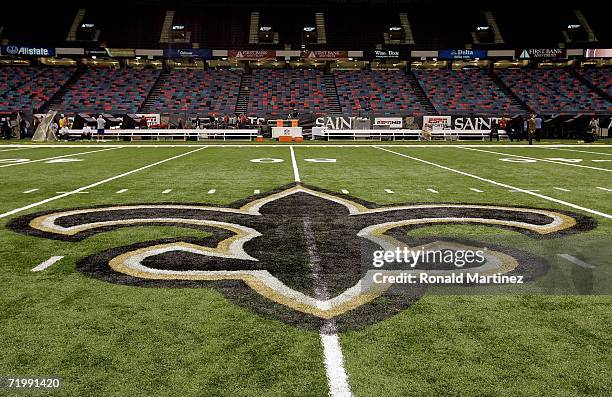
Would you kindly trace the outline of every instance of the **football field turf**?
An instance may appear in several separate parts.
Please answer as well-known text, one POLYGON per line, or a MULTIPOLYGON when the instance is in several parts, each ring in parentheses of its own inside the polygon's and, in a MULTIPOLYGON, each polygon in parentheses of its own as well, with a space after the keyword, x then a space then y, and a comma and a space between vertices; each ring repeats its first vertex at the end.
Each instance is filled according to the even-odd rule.
MULTIPOLYGON (((67 146, 14 148, 0 146, 0 376, 62 377, 63 387, 48 395, 71 396, 338 396, 519 396, 523 395, 608 396, 612 390, 612 145, 557 147, 409 145, 294 145, 67 146), (311 189, 313 200, 284 198, 264 204, 253 242, 272 265, 268 270, 285 284, 310 296, 317 296, 316 272, 307 275, 314 245, 319 250, 329 299, 344 292, 345 269, 325 260, 353 261, 358 271, 361 265, 354 247, 340 248, 353 225, 331 204, 351 200, 369 207, 445 203, 475 207, 545 209, 579 220, 572 231, 542 238, 482 222, 436 222, 401 230, 412 238, 470 241, 522 253, 543 263, 541 274, 523 285, 501 288, 432 286, 411 302, 399 302, 397 297, 381 296, 339 316, 337 329, 324 331, 313 314, 272 299, 256 287, 249 288, 241 281, 175 281, 163 278, 145 281, 110 270, 108 258, 157 243, 214 241, 217 226, 228 232, 243 214, 236 209, 296 188, 311 189), (45 215, 95 208, 101 209, 83 214, 81 222, 108 222, 78 238, 33 228, 45 215), (197 206, 205 206, 219 224, 189 225, 197 206), (133 221, 114 228, 112 213, 120 213, 133 221), (312 225, 296 228, 295 217, 312 219, 312 225)), ((197 259, 181 256, 167 271, 189 271, 197 259)), ((198 270, 226 270, 206 261, 198 270)), ((244 269, 258 270, 250 260, 244 269)))

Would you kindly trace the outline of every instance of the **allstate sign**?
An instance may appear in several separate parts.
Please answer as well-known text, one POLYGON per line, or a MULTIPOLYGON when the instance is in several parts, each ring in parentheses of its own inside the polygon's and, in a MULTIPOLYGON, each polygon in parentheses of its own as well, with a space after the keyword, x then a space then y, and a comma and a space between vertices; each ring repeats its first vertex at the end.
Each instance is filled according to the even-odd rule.
POLYGON ((0 50, 2 55, 21 56, 55 56, 55 49, 48 47, 32 47, 28 46, 8 45, 1 45, 0 50))

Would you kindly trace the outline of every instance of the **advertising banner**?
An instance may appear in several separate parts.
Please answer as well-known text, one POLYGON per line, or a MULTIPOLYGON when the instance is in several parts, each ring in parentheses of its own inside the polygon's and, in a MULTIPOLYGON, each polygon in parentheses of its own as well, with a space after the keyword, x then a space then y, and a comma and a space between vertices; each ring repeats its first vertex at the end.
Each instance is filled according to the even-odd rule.
POLYGON ((586 49, 585 52, 585 56, 588 58, 612 58, 612 49, 586 49))
POLYGON ((376 59, 400 59, 401 55, 399 50, 374 50, 373 53, 373 58, 376 59))
POLYGON ((451 116, 423 116, 423 128, 440 129, 447 129, 451 128, 452 120, 451 116))
POLYGON ((516 58, 521 59, 558 59, 567 57, 567 50, 558 48, 554 49, 543 49, 528 49, 516 50, 516 58))
POLYGON ((169 58, 191 58, 208 59, 212 59, 212 49, 163 49, 164 57, 169 58))
POLYGON ((92 56, 99 56, 106 57, 111 56, 110 53, 107 48, 88 48, 90 49, 85 49, 85 55, 92 56))
POLYGON ((272 59, 276 58, 276 50, 230 50, 227 57, 232 58, 250 60, 272 59))
POLYGON ((374 126, 389 126, 390 129, 399 129, 403 128, 403 118, 401 117, 375 117, 374 120, 374 126))
POLYGON ((452 116, 452 129, 457 130, 490 130, 492 125, 493 121, 499 122, 500 117, 472 117, 452 116))
POLYGON ((140 117, 144 117, 147 121, 147 125, 150 127, 154 125, 159 125, 161 122, 161 118, 160 114, 136 114, 136 116, 140 117))
POLYGON ((21 56, 55 56, 55 48, 45 47, 35 47, 15 45, 0 45, 0 51, 2 55, 21 56))
POLYGON ((438 51, 438 58, 443 59, 464 59, 487 58, 487 50, 462 49, 450 49, 448 50, 442 50, 438 51))
POLYGON ((306 59, 330 60, 341 59, 347 59, 349 56, 347 51, 324 50, 320 50, 310 51, 306 50, 301 52, 301 58, 306 59))
POLYGON ((315 123, 315 127, 323 127, 329 129, 336 130, 353 129, 355 121, 358 118, 355 116, 324 116, 316 118, 315 123))

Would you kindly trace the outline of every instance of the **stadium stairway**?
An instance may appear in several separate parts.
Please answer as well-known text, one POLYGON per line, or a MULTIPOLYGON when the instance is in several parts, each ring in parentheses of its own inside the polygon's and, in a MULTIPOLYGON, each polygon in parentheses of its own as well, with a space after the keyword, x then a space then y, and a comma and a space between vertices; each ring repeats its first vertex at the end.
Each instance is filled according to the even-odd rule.
POLYGON ((570 74, 583 84, 603 98, 611 102, 612 102, 612 96, 590 81, 574 69, 569 69, 570 74))
POLYGON ((516 93, 509 88, 502 80, 497 73, 492 70, 488 72, 492 79, 498 86, 510 99, 514 105, 518 106, 522 109, 524 113, 533 113, 533 111, 524 101, 520 99, 516 93))
POLYGON ((235 110, 237 114, 247 114, 247 112, 250 96, 250 88, 252 80, 252 74, 245 72, 242 76, 239 90, 238 99, 236 104, 236 108, 235 110))
POLYGON ((331 113, 337 114, 341 114, 342 110, 340 105, 339 98, 335 81, 333 74, 325 74, 323 77, 323 81, 325 85, 325 94, 328 99, 328 106, 331 113))
POLYGON ((147 113, 151 112, 152 107, 157 103, 163 87, 169 76, 169 70, 163 69, 159 75, 157 79, 142 105, 139 110, 142 113, 147 113))
POLYGON ((429 115, 439 115, 439 112, 435 108, 427 96, 424 89, 418 81, 416 76, 411 69, 406 74, 408 80, 412 88, 415 93, 418 100, 429 115))
POLYGON ((66 82, 39 110, 40 113, 47 113, 49 110, 57 108, 62 102, 64 96, 70 87, 72 87, 85 71, 87 67, 79 66, 74 73, 66 82))

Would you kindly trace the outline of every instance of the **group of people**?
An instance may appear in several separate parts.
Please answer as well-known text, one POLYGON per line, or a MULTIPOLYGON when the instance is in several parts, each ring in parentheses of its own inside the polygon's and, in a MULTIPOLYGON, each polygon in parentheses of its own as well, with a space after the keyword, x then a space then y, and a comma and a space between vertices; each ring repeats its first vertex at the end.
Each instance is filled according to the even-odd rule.
MULTIPOLYGON (((73 123, 67 115, 61 114, 58 120, 54 120, 51 124, 51 129, 56 135, 58 139, 66 141, 70 140, 70 133, 73 123)), ((97 141, 103 140, 105 131, 106 121, 101 114, 96 119, 96 134, 97 141)), ((91 126, 85 123, 82 129, 80 138, 83 140, 93 140, 94 132, 91 127, 91 126)))
POLYGON ((19 112, 16 119, 12 119, 8 116, 0 118, 0 136, 4 139, 8 140, 14 137, 19 139, 28 135, 30 124, 23 116, 21 112, 19 112))
POLYGON ((542 135, 542 127, 543 121, 540 115, 533 113, 525 117, 519 116, 514 119, 510 119, 507 115, 502 116, 498 121, 493 121, 491 127, 489 138, 491 142, 495 137, 499 142, 499 131, 503 129, 506 133, 512 143, 516 138, 517 143, 525 138, 532 145, 534 138, 536 142, 540 142, 542 135))

